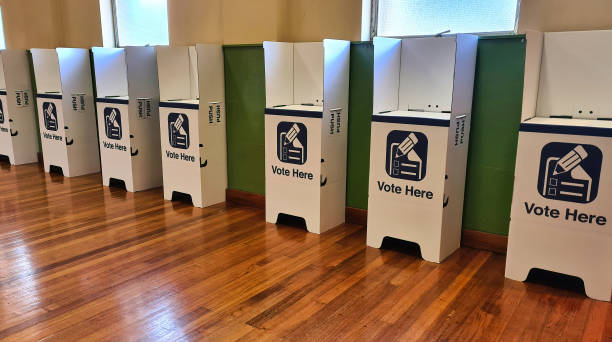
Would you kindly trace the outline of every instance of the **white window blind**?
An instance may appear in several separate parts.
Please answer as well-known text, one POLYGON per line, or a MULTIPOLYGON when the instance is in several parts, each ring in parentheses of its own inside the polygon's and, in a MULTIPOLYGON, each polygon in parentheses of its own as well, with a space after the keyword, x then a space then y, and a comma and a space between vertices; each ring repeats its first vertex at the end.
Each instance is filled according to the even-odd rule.
POLYGON ((378 0, 377 36, 396 36, 429 35, 449 30, 453 33, 469 33, 502 32, 514 31, 518 7, 517 0, 378 0))
POLYGON ((167 0, 114 0, 117 37, 119 46, 139 45, 169 45, 168 23, 167 0))

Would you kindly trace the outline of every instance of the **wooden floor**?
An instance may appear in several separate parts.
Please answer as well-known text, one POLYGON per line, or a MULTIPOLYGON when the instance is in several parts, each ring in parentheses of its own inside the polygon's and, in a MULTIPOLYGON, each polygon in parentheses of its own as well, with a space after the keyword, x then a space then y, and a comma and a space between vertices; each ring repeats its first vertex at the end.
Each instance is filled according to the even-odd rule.
POLYGON ((38 165, 11 167, 3 162, 0 166, 0 338, 13 341, 136 340, 354 341, 359 340, 384 341, 498 341, 612 341, 612 304, 588 299, 583 294, 533 283, 522 283, 504 279, 504 256, 464 247, 440 265, 423 261, 403 246, 379 250, 365 246, 365 230, 361 226, 345 225, 319 236, 294 227, 266 224, 262 209, 221 205, 201 210, 182 203, 164 201, 161 188, 134 194, 102 187, 100 174, 70 179, 44 174, 38 165))

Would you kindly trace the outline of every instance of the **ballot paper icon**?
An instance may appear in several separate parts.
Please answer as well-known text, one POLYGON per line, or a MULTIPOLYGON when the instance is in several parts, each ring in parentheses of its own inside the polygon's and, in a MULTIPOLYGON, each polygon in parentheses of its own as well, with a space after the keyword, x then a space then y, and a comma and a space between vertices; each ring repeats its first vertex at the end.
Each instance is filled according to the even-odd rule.
POLYGON ((307 157, 307 128, 303 123, 282 121, 277 126, 277 155, 280 161, 287 163, 302 165, 306 163, 307 157))
POLYGON ((44 125, 47 130, 53 131, 57 131, 58 128, 57 111, 55 104, 51 102, 44 102, 43 105, 43 117, 44 125))
POLYGON ((425 178, 427 167, 428 140, 425 134, 418 132, 394 130, 387 135, 386 152, 386 161, 385 168, 388 175, 393 178, 416 181, 420 181, 425 178))
POLYGON ((553 142, 542 147, 538 181, 538 191, 543 197, 554 200, 581 203, 589 203, 597 198, 603 155, 600 149, 595 145, 553 142))
POLYGON ((121 113, 119 109, 111 107, 105 107, 104 110, 104 116, 105 134, 109 139, 118 140, 122 139, 121 113))
POLYGON ((170 113, 168 117, 168 131, 169 143, 172 147, 182 149, 188 149, 190 145, 189 126, 189 121, 187 115, 182 113, 170 113))
POLYGON ((5 117, 3 108, 3 104, 1 100, 0 101, 0 124, 3 124, 5 121, 5 117))

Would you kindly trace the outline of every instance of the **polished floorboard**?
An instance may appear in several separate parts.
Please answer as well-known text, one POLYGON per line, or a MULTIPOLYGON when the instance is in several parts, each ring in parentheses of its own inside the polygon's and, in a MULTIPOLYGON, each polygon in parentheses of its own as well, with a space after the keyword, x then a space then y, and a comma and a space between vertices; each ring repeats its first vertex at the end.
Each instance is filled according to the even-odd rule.
POLYGON ((579 292, 532 283, 515 282, 504 278, 504 256, 474 249, 462 248, 440 265, 421 260, 415 250, 404 244, 393 244, 383 250, 365 247, 365 227, 347 224, 318 236, 292 226, 265 224, 263 210, 222 204, 200 210, 184 203, 164 201, 161 189, 132 193, 102 186, 100 174, 73 178, 45 174, 37 164, 14 167, 2 162, 0 168, 0 340, 15 341, 124 341, 129 340, 302 341, 612 341, 612 304, 589 299, 579 292))

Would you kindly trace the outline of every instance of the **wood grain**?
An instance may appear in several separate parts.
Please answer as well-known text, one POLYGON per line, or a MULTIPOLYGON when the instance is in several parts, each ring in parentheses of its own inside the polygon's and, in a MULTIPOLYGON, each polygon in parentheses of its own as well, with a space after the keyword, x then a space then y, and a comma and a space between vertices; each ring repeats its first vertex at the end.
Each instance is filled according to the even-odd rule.
POLYGON ((200 210, 182 202, 164 202, 161 189, 132 193, 100 186, 100 174, 73 178, 45 174, 37 164, 14 167, 0 162, 0 340, 15 341, 219 340, 224 341, 476 341, 516 340, 525 341, 612 341, 612 304, 587 299, 583 294, 532 283, 516 282, 503 278, 504 255, 463 247, 440 265, 427 262, 405 248, 376 249, 365 246, 365 231, 361 225, 346 224, 321 235, 307 233, 304 229, 265 223, 263 209, 221 204, 200 210))

